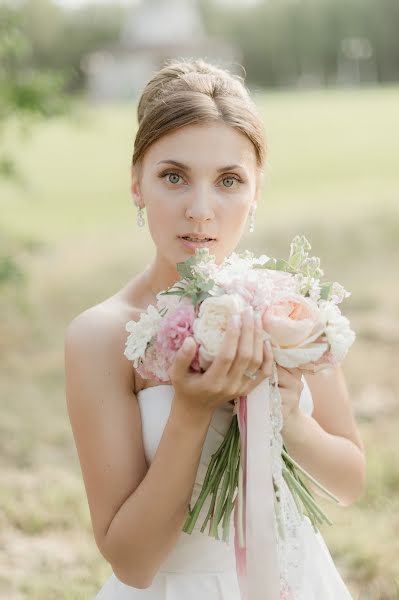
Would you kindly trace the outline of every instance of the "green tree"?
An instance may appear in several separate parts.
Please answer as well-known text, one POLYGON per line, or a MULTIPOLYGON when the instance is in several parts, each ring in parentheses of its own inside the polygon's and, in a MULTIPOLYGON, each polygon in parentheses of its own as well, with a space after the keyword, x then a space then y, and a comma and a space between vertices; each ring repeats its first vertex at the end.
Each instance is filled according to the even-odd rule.
MULTIPOLYGON (((21 183, 23 179, 16 160, 7 147, 7 134, 10 129, 22 136, 26 136, 29 130, 29 126, 34 120, 47 118, 68 112, 68 102, 62 92, 67 77, 60 72, 51 72, 47 70, 38 70, 32 66, 33 46, 22 31, 16 10, 7 5, 1 5, 0 11, 0 181, 6 179, 21 183)), ((20 284, 24 279, 24 273, 18 258, 20 252, 32 247, 32 240, 15 240, 5 231, 0 230, 0 288, 13 283, 20 284)))

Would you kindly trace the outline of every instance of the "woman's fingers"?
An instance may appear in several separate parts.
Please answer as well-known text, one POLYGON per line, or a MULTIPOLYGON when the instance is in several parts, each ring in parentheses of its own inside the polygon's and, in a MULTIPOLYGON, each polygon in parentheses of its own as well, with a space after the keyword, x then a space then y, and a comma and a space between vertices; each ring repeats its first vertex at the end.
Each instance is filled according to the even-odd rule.
POLYGON ((265 346, 263 327, 261 317, 256 313, 254 318, 253 327, 254 327, 253 334, 252 359, 248 363, 244 371, 239 361, 235 362, 228 375, 230 383, 240 388, 244 385, 244 389, 241 393, 248 393, 264 379, 271 376, 272 372, 273 356, 270 345, 265 346), (256 373, 256 379, 251 379, 245 375, 245 371, 256 373))
POLYGON ((241 328, 239 314, 237 316, 236 322, 232 316, 227 324, 226 331, 219 352, 204 375, 204 378, 214 382, 217 381, 223 381, 227 375, 236 356, 240 333, 241 328))
POLYGON ((255 331, 253 311, 252 307, 247 307, 242 314, 242 325, 240 338, 238 342, 238 347, 235 359, 228 373, 228 377, 231 384, 239 384, 242 380, 243 374, 245 370, 249 369, 249 365, 253 362, 254 344, 254 329, 255 331))
POLYGON ((261 365, 260 370, 264 378, 268 378, 272 376, 273 370, 273 366, 274 358, 272 348, 270 342, 264 340, 262 345, 263 349, 263 360, 261 365))
POLYGON ((262 363, 257 371, 257 375, 256 379, 252 380, 244 376, 242 380, 246 382, 246 386, 242 394, 248 394, 264 380, 272 376, 273 362, 274 358, 271 346, 264 341, 262 343, 262 363))
POLYGON ((253 372, 258 370, 261 366, 263 359, 263 347, 264 335, 262 323, 260 314, 256 311, 255 318, 255 324, 254 345, 253 362, 249 366, 249 370, 253 372))
POLYGON ((289 369, 277 365, 279 387, 286 388, 290 388, 302 390, 303 389, 302 374, 301 370, 299 368, 289 369))

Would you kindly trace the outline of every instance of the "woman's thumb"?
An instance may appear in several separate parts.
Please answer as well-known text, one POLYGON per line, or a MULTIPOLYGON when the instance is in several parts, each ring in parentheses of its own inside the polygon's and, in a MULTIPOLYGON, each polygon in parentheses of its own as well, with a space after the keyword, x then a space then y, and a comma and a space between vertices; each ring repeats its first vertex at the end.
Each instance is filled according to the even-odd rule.
POLYGON ((193 338, 194 337, 189 336, 187 337, 186 337, 181 347, 181 351, 186 355, 191 355, 195 347, 195 342, 193 338))
POLYGON ((196 344, 194 339, 191 335, 185 338, 185 339, 178 353, 177 357, 178 363, 181 367, 181 368, 186 369, 191 362, 194 356, 194 353, 196 349, 196 344))
POLYGON ((196 348, 196 344, 194 338, 188 335, 185 339, 182 345, 177 353, 175 357, 174 363, 172 366, 174 377, 179 373, 181 374, 187 370, 191 362, 194 357, 194 351, 196 348))

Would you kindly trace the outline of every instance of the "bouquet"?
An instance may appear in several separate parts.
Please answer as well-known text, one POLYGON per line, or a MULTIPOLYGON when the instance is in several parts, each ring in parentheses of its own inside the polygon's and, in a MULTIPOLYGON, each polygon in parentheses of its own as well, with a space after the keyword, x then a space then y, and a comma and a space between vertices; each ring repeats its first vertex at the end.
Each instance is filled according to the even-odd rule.
MULTIPOLYGON (((289 490, 301 519, 306 514, 316 531, 322 522, 332 523, 318 505, 304 480, 309 480, 333 500, 337 499, 289 456, 281 438, 282 418, 276 365, 313 372, 341 362, 355 338, 348 319, 342 315, 338 305, 350 294, 337 282, 321 282, 320 258, 309 256, 310 244, 304 236, 296 236, 291 243, 288 260, 271 258, 263 254, 256 258, 252 252, 232 253, 219 266, 207 248, 197 249, 195 255, 176 265, 181 279, 172 286, 158 294, 156 306, 150 304, 138 321, 130 321, 125 325, 128 332, 125 353, 142 377, 155 379, 160 382, 169 382, 168 370, 186 337, 193 336, 197 343, 197 352, 189 368, 198 372, 205 372, 219 351, 230 316, 242 312, 248 304, 262 315, 264 339, 270 342, 274 356, 273 375, 270 379, 271 403, 270 411, 271 427, 272 478, 276 529, 284 539, 284 481, 289 490)), ((191 533, 207 498, 211 497, 208 514, 200 529, 203 533, 209 521, 209 534, 219 540, 218 527, 222 521, 223 541, 228 542, 231 517, 233 509, 237 536, 236 555, 244 569, 245 561, 241 553, 245 547, 246 457, 248 448, 247 429, 247 396, 236 398, 231 425, 221 445, 212 456, 199 497, 189 512, 182 530, 191 533)))

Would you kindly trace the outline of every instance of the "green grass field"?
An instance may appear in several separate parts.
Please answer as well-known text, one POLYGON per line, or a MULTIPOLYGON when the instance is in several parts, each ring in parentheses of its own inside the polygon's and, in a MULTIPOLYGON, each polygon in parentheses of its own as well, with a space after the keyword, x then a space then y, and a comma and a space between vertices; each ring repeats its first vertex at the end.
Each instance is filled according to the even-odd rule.
MULTIPOLYGON (((0 345, 0 596, 15 600, 80 600, 92 598, 111 571, 95 547, 82 479, 65 406, 63 363, 63 343, 66 324, 78 313, 113 293, 152 259, 153 245, 148 232, 137 228, 129 191, 129 170, 136 124, 134 106, 93 107, 82 104, 72 120, 62 119, 35 127, 32 138, 17 140, 11 123, 7 133, 7 145, 14 153, 25 176, 24 188, 2 183, 0 193, 2 246, 9 246, 29 276, 24 284, 3 286, 0 297, 2 319, 0 345)), ((352 507, 337 510, 330 504, 324 506, 337 525, 322 530, 336 563, 356 600, 395 600, 399 598, 398 536, 394 532, 399 530, 399 466, 397 457, 398 405, 399 285, 396 274, 399 255, 399 111, 399 86, 380 89, 268 92, 256 97, 268 135, 269 157, 263 196, 257 211, 255 234, 246 234, 238 247, 280 256, 287 255, 290 239, 297 233, 304 233, 312 243, 313 252, 321 257, 327 278, 338 280, 353 293, 345 308, 358 335, 344 365, 368 459, 367 488, 358 502, 352 507)))

